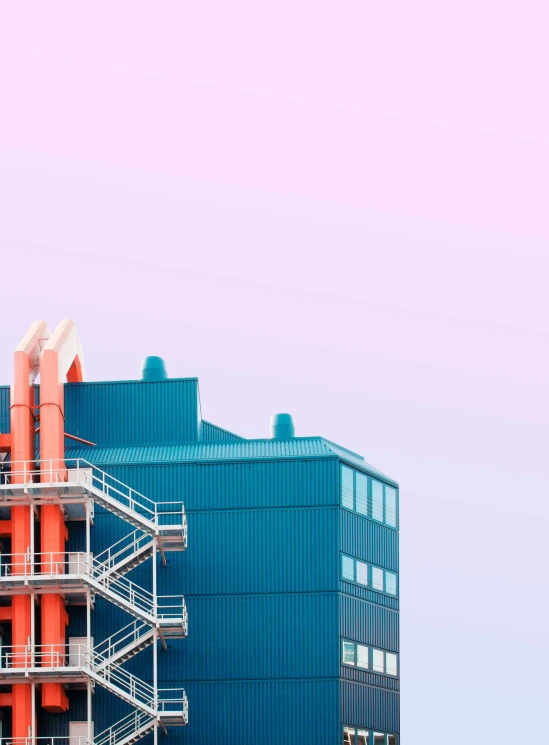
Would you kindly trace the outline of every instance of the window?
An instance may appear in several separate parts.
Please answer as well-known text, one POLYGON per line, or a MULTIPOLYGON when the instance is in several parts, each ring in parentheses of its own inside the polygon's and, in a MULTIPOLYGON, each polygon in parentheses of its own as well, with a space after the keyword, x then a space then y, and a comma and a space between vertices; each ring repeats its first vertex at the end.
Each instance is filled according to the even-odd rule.
POLYGON ((343 639, 343 659, 342 657, 343 664, 350 665, 354 666, 356 659, 356 645, 352 642, 347 641, 343 639))
POLYGON ((376 590, 384 591, 384 573, 382 569, 376 567, 372 567, 372 588, 376 590))
POLYGON ((355 560, 345 555, 342 555, 342 579, 353 582, 355 581, 355 560))
POLYGON ((396 527, 396 513, 397 509, 396 502, 396 490, 388 486, 385 486, 385 522, 392 527, 396 527))
POLYGON ((385 661, 386 667, 386 673, 389 675, 396 676, 398 675, 397 660, 397 655, 391 653, 385 652, 386 663, 385 661))
POLYGON ((362 728, 356 728, 352 726, 345 726, 343 730, 343 745, 398 745, 399 742, 398 735, 392 734, 387 734, 362 728))
POLYGON ((383 500, 383 484, 373 478, 372 483, 372 517, 376 520, 383 522, 384 517, 383 500))
POLYGON ((342 639, 342 664, 360 668, 395 677, 399 676, 398 665, 398 655, 381 649, 372 648, 362 644, 342 639))
POLYGON ((386 571, 385 574, 385 592, 391 595, 397 596, 397 578, 396 574, 386 571))
POLYGON ((357 560, 356 563, 356 583, 364 585, 368 585, 368 564, 362 562, 357 560))
POLYGON ((342 505, 352 510, 354 509, 354 471, 351 469, 342 465, 341 474, 342 505))
POLYGON ((367 646, 362 645, 358 644, 357 647, 357 667, 368 669, 369 665, 369 650, 367 646))
POLYGON ((385 670, 385 656, 383 651, 378 649, 373 649, 372 662, 372 668, 375 672, 379 672, 383 673, 385 670))
POLYGON ((367 476, 359 472, 355 472, 356 478, 356 510, 359 514, 368 515, 368 480, 367 476))
POLYGON ((341 502, 342 506, 357 513, 388 525, 394 528, 398 528, 398 500, 397 489, 367 475, 342 464, 341 469, 341 502))
POLYGON ((384 592, 395 597, 397 596, 397 575, 379 567, 373 566, 347 555, 342 554, 341 573, 342 580, 355 583, 366 587, 370 587, 379 592, 384 592))

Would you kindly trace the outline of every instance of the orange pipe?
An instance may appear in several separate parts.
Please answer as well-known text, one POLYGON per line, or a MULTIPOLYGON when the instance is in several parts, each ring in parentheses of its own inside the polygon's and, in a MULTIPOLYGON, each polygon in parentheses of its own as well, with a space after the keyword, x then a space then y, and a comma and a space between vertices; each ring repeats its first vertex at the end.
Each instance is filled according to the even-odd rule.
MULTIPOLYGON (((14 380, 10 413, 11 425, 11 446, 13 479, 14 483, 24 483, 25 475, 17 472, 27 468, 32 469, 34 465, 34 417, 33 413, 35 392, 34 383, 36 371, 30 356, 40 351, 41 340, 50 335, 47 326, 44 322, 35 322, 14 355, 14 380)), ((33 729, 32 710, 32 686, 28 683, 20 683, 12 685, 12 701, 13 711, 12 738, 27 738, 33 729)), ((29 595, 19 595, 12 598, 12 645, 25 648, 31 635, 31 600, 29 595)), ((29 506, 13 507, 11 511, 12 533, 12 554, 25 555, 30 548, 30 528, 31 512, 29 506)), ((22 559, 14 559, 13 573, 22 573, 22 559)))
MULTIPOLYGON (((67 473, 64 458, 64 378, 72 382, 83 381, 82 361, 78 354, 79 344, 76 329, 71 321, 62 321, 41 354, 40 361, 41 380, 40 401, 40 445, 43 473, 41 477, 42 481, 50 481, 52 471, 60 481, 66 481, 67 473)), ((44 505, 41 509, 41 551, 46 554, 45 571, 55 571, 54 565, 59 566, 64 562, 65 546, 68 535, 61 510, 57 505, 44 505)), ((64 596, 44 595, 41 608, 42 620, 42 643, 54 651, 63 648, 68 617, 64 607, 64 596)), ((44 683, 42 687, 42 707, 50 712, 62 712, 68 710, 68 700, 63 685, 57 683, 44 683)), ((53 666, 56 662, 53 656, 49 662, 53 666)))

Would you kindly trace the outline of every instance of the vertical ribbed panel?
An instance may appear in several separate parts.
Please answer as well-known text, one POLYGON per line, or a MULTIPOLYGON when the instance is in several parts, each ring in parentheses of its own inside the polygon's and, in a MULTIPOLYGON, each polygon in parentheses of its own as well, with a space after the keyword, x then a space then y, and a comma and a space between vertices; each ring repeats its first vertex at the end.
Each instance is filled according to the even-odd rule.
POLYGON ((189 683, 187 689, 189 700, 189 723, 181 739, 190 745, 254 745, 259 742, 263 745, 340 745, 341 739, 337 680, 261 682, 189 683))
POLYGON ((338 617, 337 593, 332 594, 269 595, 210 597, 187 597, 189 618, 197 624, 191 637, 184 644, 176 646, 181 650, 181 659, 175 654, 166 655, 162 662, 162 676, 177 681, 183 668, 186 680, 205 680, 305 678, 337 677, 339 673, 340 659, 337 635, 338 617))
MULTIPOLYGON (((175 574, 179 587, 188 595, 337 591, 339 584, 339 567, 337 547, 337 508, 296 509, 199 512, 188 514, 189 546, 185 553, 169 555, 169 567, 177 567, 175 574)), ((170 571, 159 572, 159 588, 170 589, 170 571)))
POLYGON ((10 430, 10 386, 0 386, 0 433, 8 433, 10 430))
POLYGON ((393 610, 399 610, 399 600, 393 596, 382 593, 354 583, 341 580, 340 587, 341 592, 363 600, 369 601, 393 610))
POLYGON ((300 460, 253 461, 233 463, 199 463, 164 465, 118 466, 103 467, 105 471, 157 502, 177 500, 184 501, 187 512, 212 509, 241 509, 267 507, 338 505, 338 463, 332 459, 300 460))
POLYGON ((237 435, 209 422, 202 420, 201 440, 206 441, 231 440, 240 440, 245 439, 237 435))
POLYGON ((373 687, 368 685, 346 681, 341 681, 341 723, 351 724, 368 729, 374 729, 387 732, 399 732, 399 693, 373 687))
POLYGON ((394 652, 399 652, 399 613, 366 601, 340 594, 340 632, 342 637, 365 644, 379 647, 394 652))
POLYGON ((340 551, 365 561, 370 562, 398 573, 398 535, 396 531, 341 508, 340 513, 340 551))
MULTIPOLYGON (((131 381, 99 383, 77 383, 65 385, 65 432, 93 442, 101 446, 173 443, 198 440, 201 419, 197 379, 169 379, 164 381, 152 382, 131 381)), ((75 443, 67 439, 66 448, 75 443)))

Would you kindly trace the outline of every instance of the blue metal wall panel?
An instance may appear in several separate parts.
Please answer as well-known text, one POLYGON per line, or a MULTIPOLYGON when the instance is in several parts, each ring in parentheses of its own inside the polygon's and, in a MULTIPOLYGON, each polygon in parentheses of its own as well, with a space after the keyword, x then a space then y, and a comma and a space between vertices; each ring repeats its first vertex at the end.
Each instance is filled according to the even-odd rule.
POLYGON ((399 602, 398 598, 388 595, 354 583, 341 580, 340 585, 340 591, 348 595, 380 605, 393 610, 399 610, 399 602))
MULTIPOLYGON (((198 440, 201 419, 197 379, 170 379, 157 382, 130 381, 97 383, 78 383, 65 385, 65 432, 91 441, 100 446, 110 446, 172 443, 198 440)), ((75 444, 67 439, 65 447, 69 448, 75 444)))
POLYGON ((202 432, 201 439, 205 441, 232 440, 242 440, 243 438, 229 431, 224 429, 204 420, 202 422, 202 432))
POLYGON ((347 681, 341 681, 341 724, 348 724, 389 733, 393 732, 398 733, 400 728, 399 713, 399 693, 359 683, 347 681))
POLYGON ((375 646, 394 652, 399 652, 399 613, 366 601, 340 594, 340 629, 341 637, 368 645, 375 646))
POLYGON ((341 665, 341 672, 340 677, 343 679, 393 691, 399 691, 400 687, 400 682, 399 678, 384 675, 369 671, 343 665, 341 665))
POLYGON ((345 509, 340 509, 340 548, 342 552, 398 573, 398 532, 387 527, 345 509))
POLYGON ((199 510, 252 509, 267 507, 288 507, 324 505, 338 505, 337 485, 338 465, 336 460, 313 459, 290 461, 202 464, 183 464, 156 466, 151 465, 106 467, 108 473, 156 502, 183 500, 187 513, 199 510))
POLYGON ((337 636, 338 610, 337 594, 301 594, 207 597, 187 597, 191 630, 189 638, 176 648, 181 651, 181 658, 174 647, 162 662, 162 674, 165 679, 178 680, 183 669, 187 681, 195 680, 266 679, 339 677, 340 660, 337 636))
POLYGON ((295 680, 273 682, 215 682, 189 683, 187 689, 189 700, 189 723, 182 736, 183 741, 193 745, 212 745, 217 742, 226 745, 324 745, 341 745, 341 732, 338 701, 338 680, 323 680, 307 681, 295 680))
POLYGON ((10 431, 10 386, 0 386, 0 433, 6 433, 10 431))

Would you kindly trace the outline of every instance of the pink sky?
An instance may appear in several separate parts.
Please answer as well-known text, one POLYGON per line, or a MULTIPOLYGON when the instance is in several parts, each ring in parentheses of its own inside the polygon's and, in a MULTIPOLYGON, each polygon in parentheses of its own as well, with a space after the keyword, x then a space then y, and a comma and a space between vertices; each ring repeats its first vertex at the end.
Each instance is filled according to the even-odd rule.
POLYGON ((204 417, 249 437, 268 437, 269 416, 276 411, 292 411, 298 435, 323 435, 359 452, 401 482, 403 731, 405 745, 458 745, 468 734, 474 744, 542 740, 546 729, 547 495, 549 192, 548 4, 542 2, 380 3, 357 2, 105 3, 5 3, 0 12, 0 293, 4 312, 0 383, 12 382, 12 350, 35 317, 54 325, 71 316, 81 329, 89 380, 136 378, 144 354, 164 355, 170 376, 200 376, 204 417))

